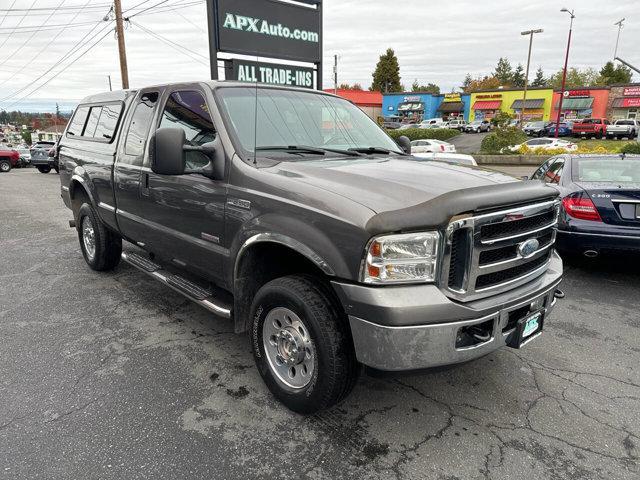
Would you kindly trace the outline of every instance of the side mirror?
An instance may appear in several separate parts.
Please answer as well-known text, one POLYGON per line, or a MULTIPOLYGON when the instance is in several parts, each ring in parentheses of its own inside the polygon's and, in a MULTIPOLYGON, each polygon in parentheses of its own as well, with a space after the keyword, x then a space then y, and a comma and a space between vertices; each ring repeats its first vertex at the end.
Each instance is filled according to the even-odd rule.
POLYGON ((185 159, 184 146, 186 142, 186 138, 184 130, 180 128, 159 128, 151 135, 149 154, 152 172, 163 175, 180 175, 184 173, 185 169, 185 159))
POLYGON ((411 154, 411 143, 410 139, 406 136, 404 136, 404 135, 397 138, 396 142, 400 147, 406 154, 411 154))

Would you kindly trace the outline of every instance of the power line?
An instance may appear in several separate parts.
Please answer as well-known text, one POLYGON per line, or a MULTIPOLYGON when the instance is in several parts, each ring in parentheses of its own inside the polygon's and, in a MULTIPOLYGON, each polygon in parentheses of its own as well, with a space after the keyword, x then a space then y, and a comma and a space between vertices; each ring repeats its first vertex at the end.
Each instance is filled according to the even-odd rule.
MULTIPOLYGON (((81 12, 80 9, 69 22, 45 45, 27 62, 20 67, 18 71, 13 72, 11 76, 6 79, 2 82, 0 82, 0 86, 1 86, 8 82, 12 78, 21 73, 25 68, 33 63, 56 39, 72 24, 75 19, 81 12)), ((85 6, 89 4, 92 0, 87 0, 85 6)))
POLYGON ((68 64, 54 75, 47 80, 42 84, 34 89, 24 96, 7 106, 5 109, 11 108, 27 98, 47 84, 69 68, 76 62, 85 55, 96 46, 105 38, 112 32, 108 31, 94 43, 86 50, 68 64))
MULTIPOLYGON (((26 9, 19 8, 17 9, 11 8, 16 4, 15 0, 9 9, 0 9, 0 12, 27 12, 34 11, 32 12, 43 11, 49 11, 56 8, 48 7, 42 7, 26 9)), ((97 4, 89 6, 72 5, 66 6, 61 8, 61 10, 83 10, 88 8, 93 9, 102 9, 111 5, 111 3, 104 3, 102 4, 97 4)))
POLYGON ((131 24, 138 27, 146 33, 161 41, 171 47, 175 50, 187 56, 193 60, 204 65, 209 65, 208 62, 193 57, 190 53, 201 57, 204 59, 208 60, 208 58, 177 43, 170 40, 156 33, 136 22, 130 21, 131 24))
POLYGON ((154 15, 160 13, 165 13, 175 8, 179 7, 184 8, 201 4, 205 2, 205 0, 190 0, 183 3, 178 3, 165 6, 161 6, 161 7, 155 10, 148 12, 143 13, 141 16, 154 15))
MULTIPOLYGON (((22 23, 27 16, 29 12, 29 10, 31 10, 35 4, 37 0, 33 0, 33 2, 31 5, 31 6, 27 12, 23 16, 19 21, 17 25, 14 28, 13 33, 18 26, 22 23)), ((11 34, 0 44, 0 49, 4 46, 9 38, 10 38, 11 34)))
MULTIPOLYGON (((129 16, 129 18, 133 17, 140 14, 144 12, 155 8, 167 2, 169 0, 163 0, 158 3, 144 9, 129 16)), ((141 3, 146 3, 146 1, 145 1, 141 3)), ((142 4, 138 4, 138 6, 140 5, 142 4)), ((135 7, 134 7, 132 8, 137 8, 135 7)))
MULTIPOLYGON (((40 26, 32 25, 17 28, 13 31, 9 32, 10 35, 14 33, 16 34, 27 33, 31 33, 31 31, 39 31, 54 30, 58 28, 62 27, 69 24, 54 24, 50 25, 44 25, 40 26)), ((95 22, 80 22, 73 25, 74 26, 81 26, 94 23, 95 22)), ((1 28, 0 30, 10 30, 10 26, 6 28, 1 28)), ((0 31, 0 34, 5 34, 5 32, 0 31)))
MULTIPOLYGON (((4 60, 0 61, 0 66, 4 65, 5 63, 15 55, 17 55, 24 47, 36 34, 36 31, 30 35, 17 49, 7 56, 4 60)), ((52 16, 56 13, 57 9, 64 4, 66 0, 62 0, 58 5, 58 7, 51 12, 46 19, 40 26, 39 28, 43 27, 52 16)))
POLYGON ((12 98, 26 90, 37 82, 72 55, 79 48, 81 48, 96 37, 111 25, 111 21, 82 45, 82 43, 96 28, 103 21, 95 22, 95 26, 91 29, 56 62, 43 73, 32 81, 20 89, 12 93, 5 97, 0 99, 0 104, 12 98))
MULTIPOLYGON (((0 21, 0 27, 4 22, 8 14, 8 10, 0 21)), ((10 8, 12 8, 15 4, 17 0, 13 0, 13 2, 10 8)))

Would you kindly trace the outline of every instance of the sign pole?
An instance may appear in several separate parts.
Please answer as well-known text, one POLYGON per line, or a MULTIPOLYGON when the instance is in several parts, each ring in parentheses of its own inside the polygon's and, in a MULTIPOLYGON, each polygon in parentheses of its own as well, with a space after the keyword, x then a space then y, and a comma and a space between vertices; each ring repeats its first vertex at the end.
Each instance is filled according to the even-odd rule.
POLYGON ((218 65, 217 67, 218 60, 217 55, 218 51, 217 44, 217 0, 206 0, 207 8, 207 19, 209 27, 208 29, 210 62, 210 75, 212 80, 218 80, 218 65))
POLYGON ((316 63, 317 75, 317 89, 322 91, 323 83, 323 71, 322 67, 323 61, 323 34, 322 36, 323 28, 323 17, 322 2, 318 2, 316 8, 318 9, 319 21, 320 43, 319 47, 320 53, 319 55, 320 59, 318 63, 316 63))

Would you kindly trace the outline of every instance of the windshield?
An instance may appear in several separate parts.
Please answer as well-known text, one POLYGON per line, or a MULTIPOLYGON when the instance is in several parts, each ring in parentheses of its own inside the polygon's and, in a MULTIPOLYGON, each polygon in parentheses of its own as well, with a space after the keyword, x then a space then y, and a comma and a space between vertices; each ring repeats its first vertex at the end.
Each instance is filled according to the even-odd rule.
POLYGON ((361 110, 346 100, 326 95, 311 92, 249 87, 230 87, 217 90, 224 109, 243 148, 249 152, 275 146, 301 146, 325 149, 366 149, 372 147, 384 149, 401 154, 399 147, 361 110), (256 107, 256 91, 258 95, 258 102, 256 107))
POLYGON ((636 183, 640 182, 640 157, 628 157, 623 160, 618 156, 613 158, 580 158, 576 159, 578 168, 574 170, 574 180, 578 181, 601 182, 630 183, 636 183))

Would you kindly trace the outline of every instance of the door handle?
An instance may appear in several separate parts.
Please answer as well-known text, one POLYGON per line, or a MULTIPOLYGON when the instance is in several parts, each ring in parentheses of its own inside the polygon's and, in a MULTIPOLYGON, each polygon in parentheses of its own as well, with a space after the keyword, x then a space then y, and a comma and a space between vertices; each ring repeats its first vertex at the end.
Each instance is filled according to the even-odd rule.
POLYGON ((141 185, 141 191, 142 195, 148 196, 149 194, 149 173, 145 172, 142 172, 141 185))

